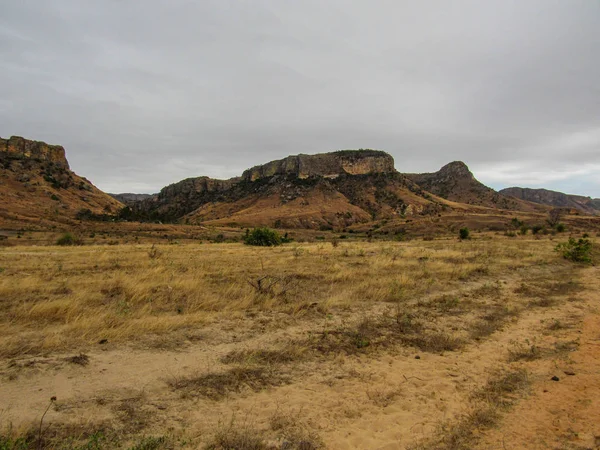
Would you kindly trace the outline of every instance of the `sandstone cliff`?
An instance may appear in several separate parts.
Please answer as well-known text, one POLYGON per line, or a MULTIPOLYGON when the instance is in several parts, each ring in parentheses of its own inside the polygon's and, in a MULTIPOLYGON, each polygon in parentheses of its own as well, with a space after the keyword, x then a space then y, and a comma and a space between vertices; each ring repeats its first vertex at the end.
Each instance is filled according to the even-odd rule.
POLYGON ((121 203, 98 189, 86 179, 79 176, 70 170, 63 147, 25 139, 20 137, 12 137, 8 139, 0 139, 0 224, 7 226, 29 223, 63 223, 75 220, 83 210, 91 214, 116 214, 123 207, 121 203))
POLYGON ((277 175, 292 175, 298 178, 307 178, 311 176, 319 176, 329 178, 334 178, 343 174, 357 175, 395 172, 393 156, 381 151, 371 150, 362 150, 354 151, 348 150, 312 155, 295 155, 254 167, 245 171, 242 176, 243 181, 252 181, 277 175))
POLYGON ((69 165, 67 161, 64 148, 59 145, 49 145, 44 142, 29 140, 19 136, 13 136, 8 139, 4 139, 0 137, 0 152, 4 153, 6 157, 17 159, 30 159, 51 162, 63 168, 69 169, 69 165))

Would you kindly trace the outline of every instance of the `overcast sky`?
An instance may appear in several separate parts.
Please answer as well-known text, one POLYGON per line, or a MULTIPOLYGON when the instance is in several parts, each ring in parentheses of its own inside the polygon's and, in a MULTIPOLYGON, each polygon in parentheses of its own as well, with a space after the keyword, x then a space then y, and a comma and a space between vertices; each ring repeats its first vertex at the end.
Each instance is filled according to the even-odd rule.
POLYGON ((481 181, 495 188, 514 186, 543 187, 600 198, 600 0, 537 0, 460 1, 240 0, 0 0, 0 136, 18 135, 65 146, 72 169, 108 192, 155 192, 165 185, 193 176, 232 177, 251 166, 298 153, 318 153, 341 149, 374 148, 392 153, 400 172, 430 172, 453 160, 464 160, 481 181))

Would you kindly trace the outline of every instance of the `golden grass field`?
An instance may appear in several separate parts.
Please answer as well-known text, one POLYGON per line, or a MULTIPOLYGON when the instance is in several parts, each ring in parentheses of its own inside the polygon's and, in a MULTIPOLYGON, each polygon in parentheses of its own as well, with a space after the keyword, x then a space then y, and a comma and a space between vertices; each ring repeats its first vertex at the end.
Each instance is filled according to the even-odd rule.
MULTIPOLYGON (((600 438, 599 401, 590 394, 600 393, 597 374, 580 386, 583 376, 564 375, 579 370, 577 356, 589 350, 580 337, 600 338, 593 325, 599 312, 598 269, 565 261, 554 250, 557 240, 479 234, 474 240, 443 239, 405 242, 331 242, 288 244, 273 248, 256 248, 240 244, 88 245, 75 247, 21 246, 0 248, 0 448, 112 449, 211 448, 216 449, 411 448, 415 449, 520 448, 592 448, 600 438), (585 387, 585 401, 572 407, 593 421, 556 425, 553 414, 554 433, 525 432, 510 415, 532 413, 526 406, 558 385, 566 389, 564 407, 585 387), (562 380, 547 387, 552 372, 562 380)), ((592 351, 582 365, 600 369, 599 354, 592 351)))

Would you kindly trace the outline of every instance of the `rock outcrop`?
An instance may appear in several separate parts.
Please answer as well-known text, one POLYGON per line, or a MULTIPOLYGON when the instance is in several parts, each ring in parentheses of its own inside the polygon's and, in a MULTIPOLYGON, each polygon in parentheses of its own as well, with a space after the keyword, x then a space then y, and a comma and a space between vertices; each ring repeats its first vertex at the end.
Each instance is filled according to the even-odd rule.
POLYGON ((393 156, 381 151, 371 150, 348 150, 312 155, 303 154, 291 156, 254 167, 245 171, 241 178, 246 181, 252 181, 277 175, 292 175, 300 179, 316 176, 328 178, 334 178, 343 174, 358 175, 395 172, 393 156))
POLYGON ((559 208, 574 208, 588 214, 600 214, 600 199, 593 199, 589 197, 567 194, 560 192, 544 189, 536 189, 516 187, 511 187, 499 191, 501 194, 527 201, 559 208))
POLYGON ((85 178, 79 176, 70 170, 63 147, 13 136, 8 139, 0 139, 0 223, 9 226, 20 226, 24 223, 40 223, 45 220, 49 223, 65 223, 75 221, 82 213, 87 216, 116 214, 124 205, 97 188, 85 178))
POLYGON ((40 141, 29 140, 19 136, 13 136, 8 139, 0 138, 0 152, 4 153, 7 157, 17 159, 29 159, 50 162, 62 168, 69 169, 69 165, 67 161, 64 148, 59 145, 50 145, 40 141))

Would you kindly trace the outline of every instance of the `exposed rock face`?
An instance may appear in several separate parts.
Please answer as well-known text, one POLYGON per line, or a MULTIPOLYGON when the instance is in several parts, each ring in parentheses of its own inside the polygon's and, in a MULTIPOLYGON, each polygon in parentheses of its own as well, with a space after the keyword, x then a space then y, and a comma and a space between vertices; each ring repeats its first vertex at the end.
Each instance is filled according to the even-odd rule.
POLYGON ((312 155, 295 155, 254 167, 245 171, 242 176, 243 181, 252 181, 277 175, 293 175, 299 178, 307 178, 311 176, 319 176, 329 178, 334 178, 343 174, 359 175, 368 174, 395 172, 394 161, 391 155, 381 151, 371 150, 359 150, 357 151, 342 151, 312 155))
POLYGON ((50 145, 43 142, 30 140, 17 136, 13 136, 8 139, 4 139, 0 137, 0 151, 6 154, 9 158, 22 159, 31 159, 50 162, 66 169, 70 169, 66 157, 64 147, 57 145, 50 145))
POLYGON ((116 214, 124 205, 98 189, 86 179, 79 176, 70 170, 63 147, 25 139, 20 137, 12 137, 8 139, 0 139, 0 224, 47 223, 69 223, 79 219, 82 213, 86 216, 91 215, 116 214))
POLYGON ((589 214, 600 214, 600 199, 594 199, 587 197, 575 195, 565 194, 561 192, 553 191, 545 189, 535 189, 516 187, 510 187, 500 191, 501 194, 536 203, 555 207, 568 208, 574 208, 589 214))
POLYGON ((227 180, 220 180, 207 177, 199 177, 195 178, 189 178, 162 188, 159 194, 150 196, 142 201, 127 203, 133 210, 137 218, 147 220, 160 220, 169 221, 176 220, 207 202, 215 201, 220 193, 226 191, 234 186, 241 179, 235 178, 227 180))

